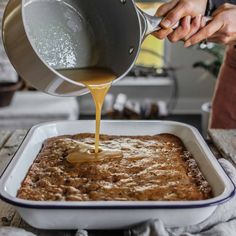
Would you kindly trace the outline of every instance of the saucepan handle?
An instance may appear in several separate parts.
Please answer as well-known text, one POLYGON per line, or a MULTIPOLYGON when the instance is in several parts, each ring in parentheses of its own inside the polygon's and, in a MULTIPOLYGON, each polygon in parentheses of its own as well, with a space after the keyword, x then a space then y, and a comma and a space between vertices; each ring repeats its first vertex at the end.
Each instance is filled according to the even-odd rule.
MULTIPOLYGON (((142 19, 141 22, 142 23, 144 24, 144 30, 143 32, 145 36, 150 34, 161 29, 160 22, 161 22, 163 18, 155 16, 152 16, 146 13, 139 9, 138 10, 138 11, 142 19)), ((207 23, 208 22, 212 20, 214 18, 210 17, 206 17, 205 15, 205 19, 207 23)), ((175 29, 179 26, 180 22, 177 22, 173 27, 172 25, 172 29, 175 29)))

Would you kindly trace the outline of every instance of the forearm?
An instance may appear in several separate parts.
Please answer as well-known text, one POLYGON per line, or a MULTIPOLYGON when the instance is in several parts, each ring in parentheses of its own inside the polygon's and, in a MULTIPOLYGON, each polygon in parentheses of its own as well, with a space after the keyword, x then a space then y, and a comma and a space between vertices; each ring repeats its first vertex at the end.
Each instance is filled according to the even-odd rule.
POLYGON ((236 0, 208 0, 208 3, 206 11, 206 15, 210 16, 219 6, 225 3, 236 4, 236 0))

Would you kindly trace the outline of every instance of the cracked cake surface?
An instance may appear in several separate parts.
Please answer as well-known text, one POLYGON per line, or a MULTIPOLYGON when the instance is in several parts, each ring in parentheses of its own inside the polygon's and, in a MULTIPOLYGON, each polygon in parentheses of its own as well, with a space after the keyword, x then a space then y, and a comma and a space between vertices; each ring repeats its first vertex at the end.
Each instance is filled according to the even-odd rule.
POLYGON ((23 199, 39 201, 130 201, 157 201, 200 200, 207 199, 212 197, 212 191, 210 186, 199 169, 195 160, 179 138, 171 134, 162 134, 151 136, 117 136, 101 135, 100 140, 101 156, 93 157, 91 161, 85 161, 74 163, 70 163, 66 157, 71 154, 81 150, 81 145, 85 145, 88 149, 94 146, 94 134, 88 134, 84 133, 82 134, 61 136, 48 139, 44 142, 41 150, 29 170, 18 191, 17 196, 23 199))

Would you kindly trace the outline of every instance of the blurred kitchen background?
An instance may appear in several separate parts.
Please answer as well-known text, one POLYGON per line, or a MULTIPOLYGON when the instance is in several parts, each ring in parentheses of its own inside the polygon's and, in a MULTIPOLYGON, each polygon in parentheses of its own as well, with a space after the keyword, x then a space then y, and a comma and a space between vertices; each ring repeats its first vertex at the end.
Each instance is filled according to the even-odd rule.
MULTIPOLYGON (((212 98, 217 75, 223 56, 224 49, 216 45, 210 44, 206 47, 204 45, 195 47, 190 49, 185 49, 181 43, 171 44, 167 41, 161 41, 149 36, 145 41, 142 47, 141 53, 135 66, 126 78, 114 84, 107 97, 104 105, 103 114, 103 119, 147 119, 154 120, 158 119, 179 121, 191 124, 198 128, 203 134, 206 132, 209 113, 210 111, 210 102, 212 98)), ((29 129, 31 126, 41 122, 57 120, 94 119, 95 110, 90 94, 77 98, 59 98, 50 96, 36 91, 25 83, 19 78, 7 59, 0 39, 0 129, 29 129)), ((162 1, 143 1, 137 1, 137 3, 143 10, 154 15, 156 10, 162 1)), ((0 5, 0 21, 2 16, 6 0, 1 0, 0 5)))

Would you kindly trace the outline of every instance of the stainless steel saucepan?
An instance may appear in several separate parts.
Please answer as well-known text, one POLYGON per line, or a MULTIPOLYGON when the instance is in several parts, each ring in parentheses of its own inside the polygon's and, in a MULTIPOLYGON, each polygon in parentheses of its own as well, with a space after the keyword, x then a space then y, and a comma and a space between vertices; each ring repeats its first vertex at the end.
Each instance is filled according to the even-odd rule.
POLYGON ((11 62, 20 76, 37 89, 53 95, 62 96, 78 96, 88 92, 84 86, 61 75, 57 70, 62 69, 70 69, 91 67, 95 66, 108 68, 114 72, 118 79, 122 78, 132 67, 136 59, 140 49, 141 44, 145 36, 159 29, 160 18, 147 15, 137 8, 132 0, 10 0, 6 8, 3 20, 3 40, 6 51, 11 62))

